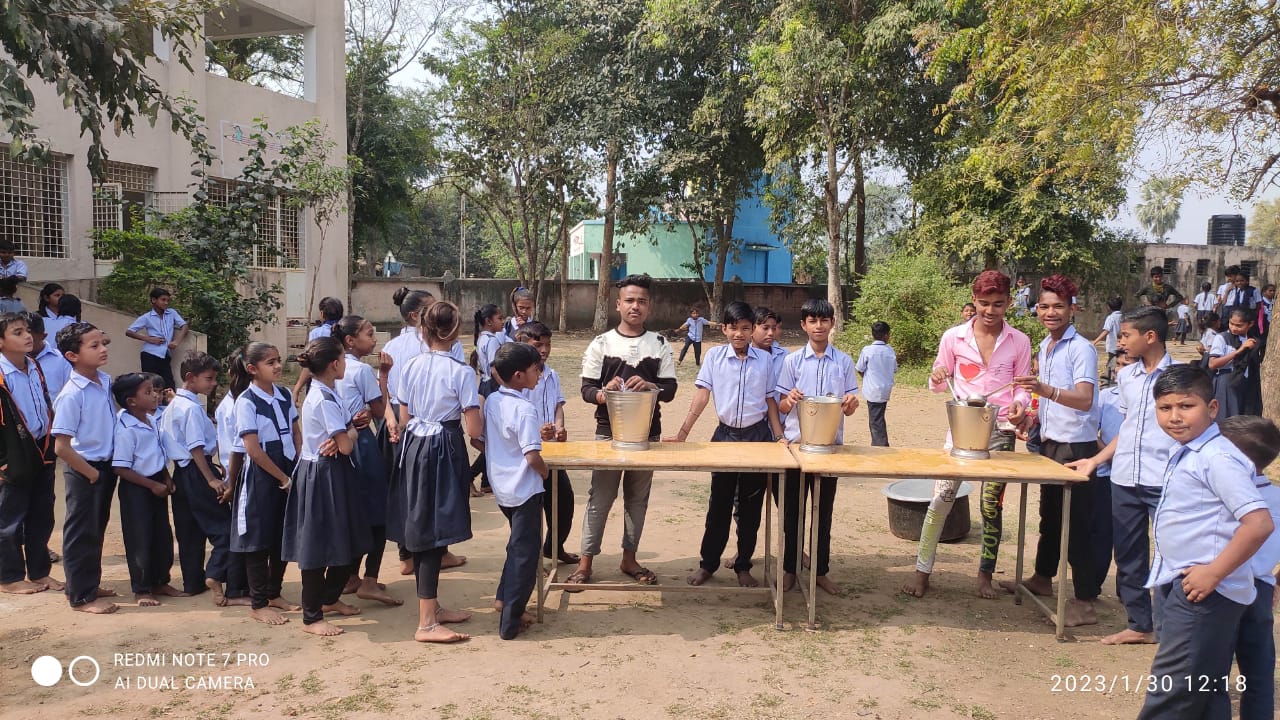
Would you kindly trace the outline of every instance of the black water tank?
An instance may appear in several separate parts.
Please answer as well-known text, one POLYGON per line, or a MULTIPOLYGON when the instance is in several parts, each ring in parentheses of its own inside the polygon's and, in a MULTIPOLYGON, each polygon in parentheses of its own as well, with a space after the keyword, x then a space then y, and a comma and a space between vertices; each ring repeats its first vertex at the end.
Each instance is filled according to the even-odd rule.
POLYGON ((1245 231, 1246 225, 1245 218, 1241 215, 1213 215, 1208 222, 1207 244, 1223 246, 1243 246, 1245 242, 1245 231))

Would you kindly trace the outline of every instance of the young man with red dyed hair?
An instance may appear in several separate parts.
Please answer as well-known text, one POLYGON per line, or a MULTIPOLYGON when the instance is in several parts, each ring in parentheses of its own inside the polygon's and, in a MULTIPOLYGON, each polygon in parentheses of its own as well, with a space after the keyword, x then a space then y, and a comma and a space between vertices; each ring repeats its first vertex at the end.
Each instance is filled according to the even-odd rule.
MULTIPOLYGON (((990 439, 990 450, 1013 450, 1015 427, 1026 423, 1029 394, 1017 385, 1009 385, 1016 376, 1030 373, 1031 350, 1028 337, 1004 321, 1011 301, 1009 278, 998 271, 989 270, 977 275, 972 286, 973 302, 978 312, 971 320, 948 330, 942 337, 929 381, 929 388, 935 392, 947 391, 950 378, 961 398, 1000 390, 989 397, 989 402, 999 407, 999 421, 990 439)), ((915 574, 902 588, 903 593, 922 598, 927 591, 942 527, 953 506, 960 481, 938 479, 921 534, 915 574)), ((983 540, 978 572, 977 595, 990 599, 997 596, 992 581, 1002 532, 1002 505, 1005 486, 1004 482, 984 482, 982 492, 983 540)))
MULTIPOLYGON (((1020 375, 1015 381, 1024 391, 1041 396, 1039 419, 1042 455, 1064 464, 1091 457, 1098 452, 1097 440, 1099 423, 1095 403, 1098 381, 1098 356, 1091 342, 1077 333, 1071 322, 1077 285, 1061 274, 1042 279, 1036 317, 1049 332, 1039 346, 1038 363, 1039 375, 1020 375)), ((1074 599, 1067 604, 1065 623, 1070 626, 1098 623, 1093 604, 1098 597, 1110 563, 1111 531, 1109 484, 1092 473, 1090 480, 1072 486, 1068 560, 1072 568, 1074 599), (1094 496, 1106 492, 1106 506, 1099 500, 1096 518, 1094 496)), ((1025 584, 1034 594, 1050 596, 1061 552, 1061 517, 1064 492, 1060 485, 1042 485, 1040 489, 1040 530, 1034 574, 1025 584)), ((1001 583, 1008 590, 1017 592, 1012 583, 1001 583)))

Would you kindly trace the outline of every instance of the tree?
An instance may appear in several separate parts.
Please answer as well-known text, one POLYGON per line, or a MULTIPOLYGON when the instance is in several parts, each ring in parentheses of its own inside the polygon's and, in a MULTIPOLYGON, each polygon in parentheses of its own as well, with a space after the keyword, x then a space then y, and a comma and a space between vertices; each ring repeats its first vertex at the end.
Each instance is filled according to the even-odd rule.
POLYGON ((1136 208, 1137 218, 1144 228, 1156 238, 1158 242, 1166 242, 1168 234, 1176 227, 1179 218, 1182 199, 1182 186, 1170 178, 1152 177, 1142 188, 1141 202, 1136 208))
POLYGON ((1280 198, 1261 201, 1254 205, 1252 216, 1249 223, 1247 241, 1249 245, 1261 247, 1273 250, 1280 250, 1280 198))
POLYGON ((264 87, 296 96, 302 96, 303 74, 303 43, 300 35, 274 35, 206 42, 206 70, 220 69, 231 79, 264 87))
POLYGON ((163 0, 9 0, 0 14, 0 44, 7 59, 0 63, 0 118, 9 137, 10 152, 36 161, 48 157, 47 141, 39 137, 32 119, 36 100, 28 81, 33 77, 54 88, 63 103, 80 117, 81 134, 89 133, 88 164, 96 178, 102 175, 107 154, 103 146, 103 129, 114 127, 123 132, 131 132, 138 117, 154 124, 163 110, 168 114, 174 131, 189 135, 199 129, 190 124, 178 101, 165 92, 145 68, 147 62, 156 57, 152 30, 170 46, 172 57, 190 71, 190 57, 195 50, 194 39, 200 35, 205 13, 220 4, 217 0, 187 0, 178 4, 163 0))

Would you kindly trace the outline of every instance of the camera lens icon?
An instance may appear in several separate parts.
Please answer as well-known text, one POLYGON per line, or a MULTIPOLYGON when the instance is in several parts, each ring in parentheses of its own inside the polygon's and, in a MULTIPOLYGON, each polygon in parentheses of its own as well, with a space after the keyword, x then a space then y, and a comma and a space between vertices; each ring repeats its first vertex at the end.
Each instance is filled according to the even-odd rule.
MULTIPOLYGON (((67 679, 79 687, 88 687, 93 685, 98 681, 101 671, 99 663, 93 658, 86 655, 78 656, 68 663, 66 670, 67 679), (77 671, 82 676, 78 678, 77 671)), ((62 663, 55 657, 46 655, 38 657, 33 663, 31 670, 32 679, 39 685, 43 687, 51 687, 58 684, 62 680, 63 670, 62 663)))

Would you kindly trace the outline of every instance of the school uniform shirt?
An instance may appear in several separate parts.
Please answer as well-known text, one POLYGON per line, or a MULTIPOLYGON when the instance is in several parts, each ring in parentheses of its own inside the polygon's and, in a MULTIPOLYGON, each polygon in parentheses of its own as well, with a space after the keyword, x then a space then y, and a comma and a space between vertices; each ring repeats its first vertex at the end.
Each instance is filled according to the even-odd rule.
POLYGON ((157 420, 166 455, 177 467, 186 467, 193 460, 192 453, 194 448, 201 447, 206 455, 214 454, 219 444, 217 429, 205 411, 198 395, 182 387, 176 391, 175 396, 162 418, 157 420))
POLYGON ((1196 295, 1193 301, 1197 311, 1202 312, 1212 311, 1216 306, 1218 296, 1208 291, 1203 291, 1196 295))
POLYGON ((555 422, 556 409, 566 402, 558 374, 553 368, 544 366, 542 374, 535 389, 522 391, 522 395, 533 405, 541 425, 550 424, 555 422))
MULTIPOLYGON (((661 335, 651 331, 633 337, 623 335, 615 328, 594 338, 584 352, 581 376, 581 396, 585 402, 594 405, 596 393, 616 377, 627 378, 634 375, 657 386, 659 403, 671 402, 677 390, 676 368, 670 345, 661 335)), ((596 405, 596 435, 609 437, 612 433, 606 404, 596 405)), ((650 430, 650 437, 661 435, 661 405, 655 408, 650 430)))
POLYGON ((56 398, 66 383, 72 371, 71 365, 55 347, 47 341, 33 359, 40 365, 51 398, 56 398))
POLYGON ((499 335, 489 331, 482 331, 476 342, 477 364, 477 369, 482 379, 489 378, 491 366, 497 351, 505 343, 499 335))
MULTIPOLYGON (((932 367, 944 369, 951 378, 959 396, 966 397, 977 394, 988 395, 990 403, 999 407, 998 418, 1004 422, 1013 403, 1018 401, 1025 409, 1030 403, 1030 394, 1019 386, 1011 385, 993 394, 988 393, 1006 384, 1016 376, 1030 376, 1031 346, 1027 336, 1006 322, 997 338, 988 362, 984 363, 973 330, 975 319, 946 330, 940 340, 938 352, 932 367)), ((930 378, 928 387, 935 392, 947 390, 946 382, 936 383, 930 378)))
MULTIPOLYGON (((1120 407, 1119 385, 1113 385, 1098 392, 1095 402, 1098 410, 1099 437, 1102 445, 1105 446, 1118 436, 1124 417, 1120 407)), ((1108 461, 1098 465, 1096 473, 1099 477, 1111 477, 1112 461, 1108 461)))
POLYGON ((335 382, 335 393, 347 413, 349 419, 367 407, 369 403, 382 397, 382 393, 372 367, 351 353, 346 353, 346 370, 343 377, 335 382))
POLYGON ((55 436, 61 435, 70 437, 70 447, 90 463, 111 460, 114 435, 114 407, 110 392, 110 376, 98 370, 96 382, 75 371, 54 402, 54 417, 52 432, 55 436))
POLYGON ((786 348, 775 343, 769 348, 771 367, 770 394, 774 397, 775 402, 780 399, 776 391, 777 380, 781 373, 782 367, 789 352, 786 348))
MULTIPOLYGON (((805 396, 828 396, 841 398, 845 395, 859 392, 852 358, 830 343, 821 357, 815 353, 810 343, 806 343, 802 348, 789 354, 784 363, 775 389, 780 397, 787 395, 794 388, 799 388, 805 396)), ((788 442, 800 442, 799 403, 786 416, 784 422, 784 434, 788 442)), ((843 418, 836 435, 836 445, 843 443, 843 418)))
MULTIPOLYGON (((1169 462, 1164 481, 1165 488, 1153 522, 1155 554, 1146 587, 1151 588, 1171 583, 1180 578, 1182 570, 1198 565, 1208 565, 1221 554, 1240 525, 1240 518, 1255 510, 1267 510, 1267 504, 1254 483, 1255 472, 1252 463, 1222 434, 1214 422, 1202 434, 1185 445, 1179 444, 1169 462)), ((1246 562, 1222 579, 1216 588, 1217 592, 1236 603, 1249 606, 1257 596, 1250 564, 1246 562)))
POLYGON ((333 322, 326 321, 317 326, 309 331, 308 336, 308 342, 316 340, 325 337, 332 337, 332 329, 335 323, 333 322))
POLYGON ((1234 294, 1234 282, 1225 282, 1218 287, 1217 292, 1218 298, 1222 301, 1222 305, 1225 306, 1229 304, 1231 299, 1229 296, 1234 294))
POLYGON ((1185 321, 1189 322, 1191 310, 1190 307, 1184 304, 1178 305, 1176 310, 1179 321, 1185 321))
POLYGON ((281 402, 286 400, 278 387, 273 387, 273 391, 269 394, 254 383, 236 399, 234 409, 235 433, 239 441, 234 451, 243 452, 243 439, 245 435, 256 433, 259 444, 265 449, 266 444, 277 440, 281 441, 284 457, 289 460, 295 460, 297 454, 292 435, 292 425, 300 417, 293 402, 287 402, 289 412, 288 417, 282 416, 281 402), (248 393, 253 393, 269 404, 273 411, 273 416, 269 418, 259 415, 248 393))
MULTIPOLYGON (((1215 332, 1210 344, 1206 345, 1207 353, 1210 357, 1222 357, 1229 354, 1234 349, 1228 343, 1226 339, 1226 333, 1222 332, 1215 332)), ((1234 362, 1234 358, 1216 370, 1209 371, 1212 373, 1217 373, 1226 372, 1232 369, 1234 362)))
MULTIPOLYGON (((422 340, 416 328, 404 327, 398 336, 388 341, 382 350, 393 358, 393 365, 388 374, 388 387, 392 403, 398 404, 402 403, 396 392, 400 384, 400 376, 404 369, 413 358, 429 351, 429 346, 422 340)), ((448 354, 462 364, 466 364, 466 358, 461 341, 455 341, 448 354)))
POLYGON ((58 332, 67 326, 77 322, 75 316, 59 316, 45 321, 45 329, 48 343, 56 352, 57 348, 56 340, 58 332))
POLYGON ((1104 321, 1103 329, 1108 331, 1104 341, 1105 345, 1105 350, 1110 354, 1115 354, 1118 350, 1118 339, 1121 329, 1122 313, 1119 311, 1112 311, 1104 321))
POLYGON ((146 422, 122 409, 118 411, 114 425, 114 446, 112 460, 112 467, 130 469, 144 477, 150 477, 165 468, 166 459, 159 431, 153 418, 148 413, 146 422))
POLYGON ((22 416, 27 429, 33 438, 38 439, 45 437, 49 433, 51 425, 49 400, 34 361, 24 357, 23 368, 17 367, 4 356, 0 354, 0 371, 3 375, 5 384, 22 416))
POLYGON ((501 507, 516 508, 544 490, 543 478, 529 466, 525 453, 541 450, 540 425, 537 412, 533 405, 518 392, 504 385, 487 398, 484 408, 485 450, 488 478, 497 502, 501 507))
POLYGON ((14 258, 8 264, 0 263, 0 278, 15 277, 19 277, 30 278, 27 264, 21 259, 14 258))
MULTIPOLYGON (((1039 375, 1041 381, 1054 388, 1074 389, 1078 383, 1089 383, 1096 400, 1098 379, 1098 359, 1094 346, 1077 333, 1074 327, 1069 325, 1061 338, 1049 352, 1052 336, 1047 336, 1041 341, 1038 355, 1039 375)), ((1075 410, 1046 397, 1041 399, 1039 414, 1041 439, 1067 443, 1096 441, 1098 424, 1094 405, 1085 411, 1075 410)))
POLYGON ((865 401, 879 403, 888 402, 894 385, 894 377, 898 367, 896 353, 893 348, 882 341, 877 340, 862 349, 854 369, 862 374, 862 396, 865 401))
POLYGON ((215 411, 218 456, 223 469, 229 469, 232 452, 244 452, 243 446, 235 430, 235 400, 228 391, 221 400, 215 411))
POLYGON ((1140 360, 1121 369, 1117 374, 1117 384, 1119 388, 1119 408, 1124 417, 1119 433, 1119 439, 1112 463, 1111 480, 1113 484, 1125 487, 1145 486, 1150 487, 1163 487, 1164 473, 1172 452, 1178 443, 1160 428, 1155 415, 1155 402, 1152 396, 1152 387, 1162 372, 1173 363, 1167 352, 1161 359, 1154 370, 1148 373, 1144 362, 1140 360))
POLYGON ((319 448, 323 443, 337 434, 346 431, 350 418, 334 391, 332 401, 326 394, 324 385, 317 380, 313 380, 304 400, 301 416, 302 441, 300 459, 304 461, 315 462, 320 459, 319 448))
POLYGON ((1259 473, 1254 476, 1254 484, 1265 501, 1276 528, 1247 564, 1254 577, 1274 586, 1276 582, 1274 575, 1277 564, 1280 564, 1280 488, 1270 483, 1266 476, 1259 473))
POLYGON ((763 351, 751 345, 747 346, 746 358, 739 358, 732 345, 726 344, 709 349, 695 380, 695 387, 708 389, 711 393, 719 422, 727 426, 740 429, 751 427, 767 417, 767 400, 776 387, 769 384, 773 375, 771 358, 763 351))
POLYGON ((694 318, 689 316, 684 323, 687 325, 687 338, 693 342, 701 342, 703 338, 704 330, 710 323, 706 318, 702 317, 694 318))
POLYGON ((396 393, 408 410, 411 419, 405 430, 422 438, 442 432, 441 422, 460 420, 464 410, 480 407, 476 374, 469 366, 446 353, 431 351, 413 358, 400 376, 400 385, 396 393))
MULTIPOLYGON (((58 317, 57 311, 51 309, 46 305, 42 310, 41 315, 42 319, 46 320, 52 319, 58 317)), ((47 331, 47 325, 46 327, 46 333, 47 331)))
POLYGON ((127 328, 131 332, 145 330, 147 335, 151 337, 162 337, 165 342, 160 344, 143 343, 141 352, 162 358, 166 357, 169 352, 167 345, 173 340, 176 329, 186 326, 186 322, 177 311, 172 308, 167 308, 162 315, 153 310, 141 315, 127 328))

